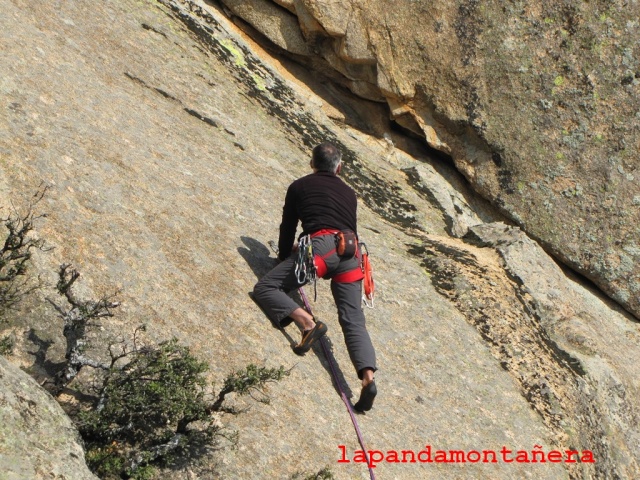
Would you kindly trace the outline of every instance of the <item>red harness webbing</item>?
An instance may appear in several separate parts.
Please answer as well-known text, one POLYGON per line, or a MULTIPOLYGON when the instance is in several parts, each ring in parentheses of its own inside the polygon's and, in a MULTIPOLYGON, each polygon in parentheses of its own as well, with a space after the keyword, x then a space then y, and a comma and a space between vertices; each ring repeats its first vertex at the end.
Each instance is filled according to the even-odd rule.
POLYGON ((361 248, 363 249, 361 253, 362 255, 361 263, 364 280, 363 284, 364 288, 364 292, 363 299, 364 303, 369 307, 373 308, 374 297, 375 293, 375 283, 373 277, 372 268, 370 263, 368 250, 366 244, 362 243, 361 248))
MULTIPOLYGON (((365 277, 361 267, 359 266, 349 271, 340 273, 330 278, 337 283, 349 283, 361 280, 365 277)), ((314 255, 314 260, 316 268, 317 277, 323 278, 327 271, 328 270, 325 259, 337 252, 335 248, 323 255, 314 255)), ((333 229, 322 229, 309 235, 313 238, 326 235, 334 235, 339 233, 339 230, 333 229)), ((360 256, 360 250, 358 249, 355 256, 360 256)))

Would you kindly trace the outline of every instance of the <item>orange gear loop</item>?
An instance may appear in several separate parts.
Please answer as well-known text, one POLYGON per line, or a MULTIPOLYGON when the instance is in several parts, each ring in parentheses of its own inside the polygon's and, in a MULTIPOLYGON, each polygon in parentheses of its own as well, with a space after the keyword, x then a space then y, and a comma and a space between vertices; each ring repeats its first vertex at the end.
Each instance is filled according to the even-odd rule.
POLYGON ((363 301, 366 306, 370 308, 374 307, 375 284, 374 282, 372 268, 370 263, 368 250, 365 243, 360 243, 362 258, 362 271, 364 275, 363 281, 364 285, 363 301))

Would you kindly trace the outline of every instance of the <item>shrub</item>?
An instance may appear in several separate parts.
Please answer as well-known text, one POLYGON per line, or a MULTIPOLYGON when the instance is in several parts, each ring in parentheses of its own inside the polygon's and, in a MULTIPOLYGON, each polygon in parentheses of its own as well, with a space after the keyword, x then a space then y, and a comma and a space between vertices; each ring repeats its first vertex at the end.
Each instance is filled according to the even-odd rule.
POLYGON ((181 346, 175 338, 155 346, 134 349, 127 354, 128 362, 122 367, 113 366, 106 375, 96 408, 79 413, 76 423, 88 446, 87 463, 97 474, 105 476, 116 474, 138 478, 154 464, 166 465, 187 452, 194 450, 208 450, 218 447, 221 439, 226 438, 235 444, 236 436, 234 432, 226 432, 213 416, 214 412, 233 411, 222 407, 227 393, 236 392, 241 395, 257 390, 265 398, 262 388, 267 382, 280 380, 289 373, 283 367, 271 369, 252 365, 229 376, 225 381, 225 386, 214 403, 208 400, 209 394, 204 374, 209 370, 207 364, 196 359, 186 346, 181 346))
POLYGON ((31 233, 38 219, 46 217, 46 214, 36 215, 34 211, 35 206, 41 201, 47 191, 46 187, 39 189, 28 205, 25 212, 21 214, 14 207, 8 216, 0 218, 0 220, 6 229, 6 236, 0 248, 0 322, 8 310, 16 307, 19 302, 28 294, 41 287, 40 278, 35 279, 27 275, 29 265, 34 249, 46 250, 44 241, 33 237, 31 233))
POLYGON ((280 380, 290 372, 283 367, 275 368, 258 367, 252 364, 227 376, 220 392, 216 396, 207 383, 205 375, 209 368, 207 364, 194 357, 188 347, 179 344, 177 339, 149 345, 141 344, 139 336, 145 327, 136 328, 131 342, 121 341, 108 345, 109 362, 104 362, 91 358, 86 351, 88 329, 98 326, 100 319, 112 316, 119 304, 108 297, 96 301, 78 299, 72 289, 80 274, 69 265, 61 265, 59 272, 58 291, 66 300, 68 305, 62 306, 50 300, 64 321, 64 335, 67 341, 66 363, 55 380, 54 389, 58 392, 70 386, 82 368, 89 366, 97 370, 94 384, 85 389, 95 395, 95 402, 79 412, 74 419, 87 447, 86 459, 90 469, 103 478, 152 478, 155 465, 164 465, 193 452, 204 452, 218 447, 224 438, 235 444, 237 434, 226 430, 217 419, 217 412, 240 413, 224 406, 225 397, 232 392, 242 395, 258 393, 257 400, 266 403, 269 399, 263 389, 266 383, 280 380))
POLYGON ((80 413, 76 420, 80 433, 88 444, 87 461, 97 474, 115 473, 131 475, 139 475, 147 464, 160 460, 165 463, 195 440, 199 442, 213 441, 220 428, 212 419, 209 404, 206 400, 206 381, 203 375, 209 368, 206 364, 197 360, 186 347, 178 344, 175 339, 154 346, 137 348, 126 355, 128 362, 122 367, 114 366, 107 372, 96 407, 80 413), (204 423, 196 430, 189 430, 189 425, 197 420, 204 423))
POLYGON ((0 339, 0 355, 10 355, 13 353, 14 343, 11 337, 7 336, 0 339))
POLYGON ((325 467, 316 473, 308 474, 300 472, 295 474, 291 477, 291 480, 336 480, 332 472, 329 467, 325 467))

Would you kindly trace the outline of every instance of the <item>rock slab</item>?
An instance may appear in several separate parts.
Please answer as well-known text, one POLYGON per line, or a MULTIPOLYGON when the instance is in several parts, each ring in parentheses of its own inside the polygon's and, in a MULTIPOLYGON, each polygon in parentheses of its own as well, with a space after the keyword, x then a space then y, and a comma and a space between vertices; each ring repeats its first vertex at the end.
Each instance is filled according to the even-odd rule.
POLYGON ((98 479, 88 469, 84 460, 84 453, 78 432, 57 402, 29 376, 0 356, 0 476, 3 480, 50 479, 83 480, 94 480, 98 479))
POLYGON ((600 288, 640 319, 640 43, 639 2, 601 1, 572 4, 546 0, 530 5, 520 2, 462 0, 455 2, 396 1, 391 9, 385 0, 330 2, 311 0, 289 2, 286 9, 268 0, 222 1, 266 38, 325 75, 335 72, 334 78, 363 98, 385 102, 397 123, 423 136, 430 146, 450 155, 474 188, 566 264, 593 280, 600 288), (292 12, 298 16, 299 29, 291 29, 292 12), (309 28, 311 17, 319 28, 309 28), (284 27, 273 31, 275 22, 284 27))

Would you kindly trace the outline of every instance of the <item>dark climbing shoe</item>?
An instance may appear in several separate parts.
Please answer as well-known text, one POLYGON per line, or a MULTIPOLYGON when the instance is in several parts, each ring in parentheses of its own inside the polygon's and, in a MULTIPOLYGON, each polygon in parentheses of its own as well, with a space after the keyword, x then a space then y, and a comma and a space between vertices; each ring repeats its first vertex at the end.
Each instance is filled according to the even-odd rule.
POLYGON ((363 387, 361 393, 360 398, 356 404, 354 405, 354 409, 359 412, 363 412, 371 410, 375 398, 377 394, 377 389, 374 381, 373 381, 365 387, 363 387))
POLYGON ((314 342, 323 336, 328 330, 325 324, 320 321, 318 321, 313 329, 303 332, 303 336, 301 342, 293 348, 294 352, 299 355, 303 355, 310 350, 314 342))

